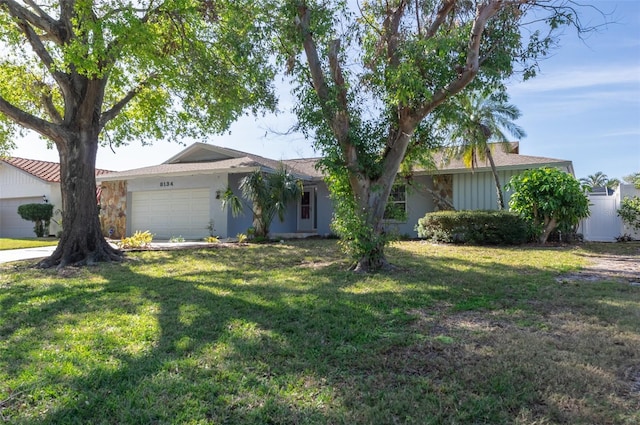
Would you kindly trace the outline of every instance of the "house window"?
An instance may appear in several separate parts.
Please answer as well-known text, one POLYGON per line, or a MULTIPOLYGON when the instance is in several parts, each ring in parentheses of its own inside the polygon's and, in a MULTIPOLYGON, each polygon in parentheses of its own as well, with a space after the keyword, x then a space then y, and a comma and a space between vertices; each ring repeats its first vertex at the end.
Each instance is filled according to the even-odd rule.
POLYGON ((406 196, 406 185, 402 184, 397 184, 392 187, 385 210, 384 219, 388 220, 403 221, 407 221, 406 196))

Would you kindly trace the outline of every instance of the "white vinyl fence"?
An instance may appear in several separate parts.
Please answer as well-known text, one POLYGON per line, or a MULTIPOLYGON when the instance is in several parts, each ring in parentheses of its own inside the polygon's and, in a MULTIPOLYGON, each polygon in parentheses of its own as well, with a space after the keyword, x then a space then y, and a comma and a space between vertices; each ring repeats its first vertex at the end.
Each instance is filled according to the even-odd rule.
POLYGON ((593 194, 589 195, 590 209, 591 215, 582 222, 580 231, 582 232, 586 241, 593 241, 612 242, 616 241, 616 237, 624 235, 629 235, 636 239, 640 239, 640 232, 636 232, 624 224, 617 212, 620 207, 622 199, 626 197, 640 196, 640 190, 636 189, 633 185, 623 185, 619 186, 612 195, 598 194, 593 194))

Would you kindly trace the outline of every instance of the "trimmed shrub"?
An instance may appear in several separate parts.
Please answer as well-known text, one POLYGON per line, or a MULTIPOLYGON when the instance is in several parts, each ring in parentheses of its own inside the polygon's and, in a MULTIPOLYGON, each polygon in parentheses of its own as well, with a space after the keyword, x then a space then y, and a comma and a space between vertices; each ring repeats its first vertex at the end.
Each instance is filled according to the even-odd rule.
POLYGON ((43 237, 48 230, 51 219, 53 216, 53 204, 40 204, 34 203, 32 204, 24 204, 19 206, 17 211, 21 218, 25 220, 34 222, 34 232, 37 237, 43 237))
POLYGON ((526 242, 528 235, 528 227, 525 221, 517 214, 505 211, 441 211, 429 213, 419 220, 416 229, 419 237, 438 242, 453 243, 466 243, 484 245, 514 245, 526 242))

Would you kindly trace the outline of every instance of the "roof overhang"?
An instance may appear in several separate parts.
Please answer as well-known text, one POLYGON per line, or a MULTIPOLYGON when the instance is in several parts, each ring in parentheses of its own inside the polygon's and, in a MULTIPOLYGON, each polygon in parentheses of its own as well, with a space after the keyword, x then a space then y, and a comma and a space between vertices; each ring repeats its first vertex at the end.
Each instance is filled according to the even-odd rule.
MULTIPOLYGON (((521 171, 536 168, 550 167, 563 169, 574 176, 574 169, 571 161, 557 161, 559 162, 537 163, 528 163, 505 166, 497 166, 495 170, 502 171, 521 171)), ((433 175, 456 174, 461 174, 473 172, 491 172, 491 168, 483 166, 481 167, 476 167, 472 170, 471 168, 445 168, 429 170, 419 170, 415 171, 415 174, 420 175, 433 175)))

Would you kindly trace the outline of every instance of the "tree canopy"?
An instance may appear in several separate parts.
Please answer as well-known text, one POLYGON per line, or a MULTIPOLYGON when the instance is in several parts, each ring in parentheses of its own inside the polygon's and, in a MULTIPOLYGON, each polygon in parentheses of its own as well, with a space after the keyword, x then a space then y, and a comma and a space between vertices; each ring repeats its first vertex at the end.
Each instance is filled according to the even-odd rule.
POLYGON ((51 257, 42 262, 42 266, 60 265, 117 259, 121 256, 105 242, 100 230, 95 199, 95 163, 98 143, 107 143, 115 146, 133 141, 145 143, 171 136, 195 136, 221 131, 247 109, 272 108, 274 101, 271 84, 273 73, 265 43, 268 39, 264 3, 253 0, 218 2, 193 0, 143 1, 32 1, 0 0, 0 44, 4 52, 0 65, 0 147, 11 147, 15 137, 26 129, 34 131, 55 145, 60 155, 63 222, 64 226, 60 243, 51 257))
POLYGON ((351 15, 342 1, 287 0, 281 8, 284 24, 282 53, 289 70, 297 82, 296 94, 299 101, 296 107, 301 129, 314 140, 316 147, 322 152, 336 209, 335 229, 354 258, 357 270, 375 270, 388 266, 383 250, 389 235, 383 217, 387 201, 401 164, 422 159, 440 138, 433 124, 451 112, 450 98, 466 88, 487 94, 504 91, 504 81, 518 72, 527 79, 537 72, 537 59, 547 54, 553 45, 555 31, 566 25, 573 25, 582 31, 573 2, 560 0, 494 0, 472 1, 444 0, 376 0, 359 2, 357 11, 351 15), (537 27, 527 34, 522 27, 535 20, 537 27))
POLYGON ((264 43, 265 29, 260 19, 260 2, 245 0, 224 3, 189 0, 124 2, 120 1, 45 1, 41 2, 0 0, 0 42, 4 48, 0 68, 4 77, 0 82, 0 143, 11 143, 17 132, 27 128, 56 143, 64 139, 66 128, 78 113, 80 95, 93 95, 90 105, 99 116, 99 136, 103 142, 116 145, 133 141, 147 143, 169 136, 196 136, 224 130, 247 108, 272 107, 275 99, 271 89, 273 71, 269 66, 264 43))

